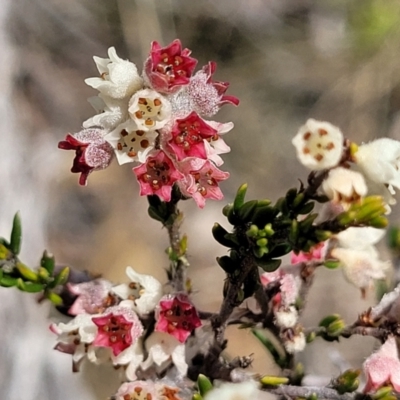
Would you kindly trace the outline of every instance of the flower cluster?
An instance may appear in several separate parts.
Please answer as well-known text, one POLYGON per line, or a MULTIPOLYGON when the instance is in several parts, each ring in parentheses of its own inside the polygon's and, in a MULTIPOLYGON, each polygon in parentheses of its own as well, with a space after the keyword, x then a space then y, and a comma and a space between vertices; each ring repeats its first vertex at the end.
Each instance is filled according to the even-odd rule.
MULTIPOLYGON (((358 145, 345 139, 340 129, 327 122, 310 119, 300 129, 292 142, 296 148, 298 159, 305 166, 319 172, 323 178, 321 186, 322 192, 330 201, 328 208, 330 214, 334 215, 353 210, 364 201, 367 195, 372 196, 369 201, 376 201, 378 195, 383 199, 385 205, 386 213, 390 213, 390 206, 396 203, 394 196, 394 187, 399 188, 400 176, 400 142, 392 139, 382 138, 366 144, 358 145)), ((375 279, 384 279, 391 263, 380 260, 378 252, 374 246, 384 235, 385 230, 368 227, 360 226, 349 228, 333 236, 329 243, 325 244, 323 255, 316 248, 307 255, 302 254, 300 258, 293 257, 292 262, 335 260, 343 267, 346 278, 364 292, 369 288, 375 279)), ((364 214, 373 221, 374 215, 366 207, 364 214)))
MULTIPOLYGON (((52 324, 50 328, 58 337, 57 350, 72 355, 74 370, 78 370, 80 364, 85 358, 94 363, 111 363, 116 366, 122 366, 125 370, 126 380, 136 381, 138 371, 144 376, 152 377, 152 373, 161 373, 173 363, 179 375, 184 376, 188 368, 185 358, 185 343, 190 335, 201 323, 196 310, 186 294, 179 293, 163 296, 162 285, 152 276, 139 274, 130 267, 126 271, 131 283, 113 286, 103 279, 68 286, 70 293, 77 296, 68 313, 76 316, 69 323, 52 324), (150 326, 155 326, 154 331, 150 326)), ((119 393, 133 389, 130 385, 122 387, 119 393)))
POLYGON ((206 119, 214 116, 224 104, 238 104, 238 98, 225 94, 230 84, 212 80, 217 65, 211 61, 199 71, 194 73, 197 61, 188 49, 183 49, 179 40, 175 40, 169 45, 162 48, 158 42, 152 42, 150 54, 144 65, 144 72, 140 75, 135 64, 120 58, 113 47, 108 50, 108 58, 93 57, 100 76, 86 79, 85 83, 99 91, 99 95, 89 100, 98 113, 83 123, 83 130, 75 134, 68 134, 65 140, 59 143, 60 149, 75 150, 77 154, 71 171, 81 173, 80 184, 85 185, 90 172, 107 168, 115 154, 119 164, 134 162, 138 165, 132 169, 140 185, 140 195, 158 195, 162 201, 170 201, 173 184, 177 185, 183 196, 193 198, 199 207, 204 207, 206 199, 220 200, 223 196, 218 184, 229 177, 229 173, 221 171, 218 167, 224 163, 219 155, 231 151, 221 137, 233 128, 233 123, 220 123, 206 119))
POLYGON ((323 190, 330 200, 344 208, 368 195, 382 195, 388 204, 396 204, 393 196, 395 188, 400 188, 400 142, 396 140, 387 138, 381 138, 359 146, 345 139, 340 129, 327 122, 310 119, 299 130, 292 142, 296 148, 299 161, 308 168, 318 171, 325 170, 330 174, 323 184, 323 190))

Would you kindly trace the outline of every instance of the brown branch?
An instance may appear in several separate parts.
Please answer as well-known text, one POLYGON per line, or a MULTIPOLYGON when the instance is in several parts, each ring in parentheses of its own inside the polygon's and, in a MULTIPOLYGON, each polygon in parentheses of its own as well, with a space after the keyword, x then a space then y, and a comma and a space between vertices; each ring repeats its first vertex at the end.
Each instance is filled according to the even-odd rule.
POLYGON ((306 398, 315 395, 319 400, 323 399, 336 400, 351 400, 360 399, 364 396, 357 393, 349 393, 339 394, 335 389, 324 387, 311 386, 309 387, 304 386, 282 385, 278 386, 280 387, 270 388, 262 388, 263 391, 283 397, 287 399, 306 398))

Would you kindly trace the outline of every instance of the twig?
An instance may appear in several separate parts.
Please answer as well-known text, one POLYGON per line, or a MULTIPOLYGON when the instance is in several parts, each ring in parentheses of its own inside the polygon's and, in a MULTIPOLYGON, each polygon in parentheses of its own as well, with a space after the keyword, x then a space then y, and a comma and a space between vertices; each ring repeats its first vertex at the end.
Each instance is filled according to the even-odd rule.
POLYGON ((288 399, 305 398, 315 395, 319 400, 323 399, 336 400, 351 400, 360 399, 364 396, 357 393, 348 393, 340 394, 334 389, 325 387, 309 386, 310 387, 303 386, 283 385, 278 386, 280 387, 272 388, 262 388, 262 390, 272 394, 278 395, 288 399))

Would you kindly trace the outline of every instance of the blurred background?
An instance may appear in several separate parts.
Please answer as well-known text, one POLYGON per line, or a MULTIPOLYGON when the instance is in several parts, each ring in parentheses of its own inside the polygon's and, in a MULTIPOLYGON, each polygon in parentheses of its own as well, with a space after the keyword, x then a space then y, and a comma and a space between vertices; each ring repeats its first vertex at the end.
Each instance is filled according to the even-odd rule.
MULTIPOLYGON (((218 62, 216 79, 232 83, 228 93, 241 98, 240 108, 226 107, 216 116, 219 121, 233 121, 236 128, 225 137, 233 152, 224 156, 223 170, 231 172, 231 178, 222 185, 227 201, 231 201, 238 185, 249 182, 249 198, 266 197, 275 200, 288 188, 307 176, 307 171, 297 163, 291 139, 308 117, 326 120, 340 127, 346 136, 359 143, 382 135, 400 140, 400 1, 394 0, 130 0, 0 0, 0 47, 3 60, 0 64, 0 105, 1 152, 0 163, 0 236, 9 235, 13 213, 20 209, 23 221, 24 235, 22 259, 32 267, 36 266, 45 247, 54 254, 58 262, 99 274, 116 282, 123 282, 126 265, 165 281, 167 235, 160 225, 146 216, 147 201, 138 195, 139 190, 129 164, 119 168, 116 162, 109 169, 90 175, 88 187, 78 186, 78 176, 69 173, 74 153, 57 150, 57 143, 69 132, 79 132, 82 122, 94 113, 86 99, 97 93, 83 82, 85 78, 98 75, 92 56, 106 57, 108 47, 115 46, 119 55, 141 66, 148 54, 151 41, 156 40, 165 45, 178 37, 199 61, 199 68, 211 59, 218 62)), ((0 287, 0 398, 10 400, 61 400, 73 398, 84 400, 105 399, 118 388, 118 375, 111 369, 86 366, 80 374, 71 374, 71 357, 53 351, 54 337, 49 331, 49 306, 36 304, 32 296, 0 287)), ((195 290, 194 301, 203 310, 218 311, 224 275, 214 260, 226 251, 211 239, 211 227, 215 221, 223 222, 221 210, 224 203, 209 202, 204 210, 197 209, 193 201, 182 205, 186 215, 183 231, 189 235, 190 274, 195 290)), ((338 311, 349 323, 375 300, 372 292, 364 301, 358 291, 344 280, 339 271, 321 271, 310 294, 309 305, 302 319, 306 326, 316 326, 321 316, 338 311)), ((358 368, 375 343, 367 338, 354 338, 340 343, 312 343, 301 357, 310 379, 338 374, 342 367, 358 368)), ((269 357, 248 332, 230 330, 231 341, 228 350, 231 355, 255 354, 254 371, 265 373, 278 372, 269 357)), ((392 222, 399 222, 396 210, 391 214, 392 222)))

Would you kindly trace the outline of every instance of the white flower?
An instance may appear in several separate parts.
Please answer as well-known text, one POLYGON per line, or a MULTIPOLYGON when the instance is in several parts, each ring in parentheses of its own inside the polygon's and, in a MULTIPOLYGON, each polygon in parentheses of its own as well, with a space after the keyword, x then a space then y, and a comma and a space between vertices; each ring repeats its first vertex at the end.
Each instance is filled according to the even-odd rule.
POLYGON ((385 230, 371 227, 350 227, 334 236, 338 241, 338 246, 344 248, 361 250, 369 248, 379 242, 383 237, 385 233, 385 230))
POLYGON ((58 335, 58 341, 55 349, 73 355, 73 361, 75 364, 80 362, 86 354, 88 349, 88 345, 92 343, 96 336, 98 329, 92 320, 93 315, 85 314, 80 314, 67 323, 51 324, 50 329, 52 332, 58 335))
POLYGON ((208 125, 212 127, 217 130, 217 134, 213 137, 209 138, 209 140, 204 140, 207 157, 210 160, 214 162, 216 166, 221 166, 223 163, 223 161, 219 154, 224 154, 230 152, 230 148, 220 136, 230 131, 234 126, 233 122, 225 123, 221 123, 213 121, 206 121, 208 125))
POLYGON ((171 113, 171 106, 168 100, 157 92, 151 89, 144 89, 135 93, 129 101, 129 108, 128 110, 131 117, 135 122, 140 130, 156 130, 162 128, 170 121, 171 113))
POLYGON ((292 354, 303 351, 306 346, 306 340, 305 336, 303 332, 297 332, 297 333, 290 337, 290 339, 284 341, 284 346, 287 352, 291 354, 292 354))
POLYGON ((157 370, 160 372, 167 368, 172 362, 175 366, 181 376, 187 375, 186 374, 188 366, 185 360, 185 344, 180 342, 172 336, 167 333, 159 332, 153 332, 145 342, 145 346, 148 352, 148 357, 145 361, 141 363, 141 367, 145 370, 149 368, 154 364, 157 366, 157 370))
POLYGON ((128 109, 128 102, 125 100, 117 100, 107 96, 100 95, 96 97, 89 98, 89 101, 98 114, 95 115, 87 120, 83 122, 83 127, 87 128, 95 126, 101 126, 107 130, 111 130, 115 129, 118 125, 125 121, 129 118, 128 109))
POLYGON ((295 307, 293 306, 289 306, 291 307, 283 308, 279 308, 279 309, 275 311, 275 321, 276 325, 282 328, 290 328, 295 326, 297 322, 298 318, 298 313, 295 307))
POLYGON ((109 96, 115 99, 121 99, 132 96, 136 91, 142 88, 143 84, 143 80, 139 75, 135 64, 123 59, 119 58, 114 47, 110 47, 108 51, 109 58, 93 57, 100 75, 100 77, 89 78, 85 80, 85 83, 97 90, 104 95, 109 96))
POLYGON ((358 201, 367 194, 367 186, 363 176, 359 173, 342 167, 338 167, 330 171, 327 179, 323 180, 322 188, 328 198, 334 202, 342 204, 346 210, 353 203, 358 201))
POLYGON ((156 279, 150 275, 140 274, 135 271, 132 267, 128 266, 126 269, 126 273, 132 283, 128 284, 122 284, 114 287, 110 290, 124 300, 129 299, 133 301, 133 305, 132 308, 141 315, 146 314, 154 310, 154 309, 163 295, 161 283, 156 279))
POLYGON ((292 142, 297 151, 297 157, 304 166, 314 170, 320 170, 333 167, 337 165, 341 159, 343 147, 343 135, 340 129, 327 122, 317 121, 313 119, 309 119, 304 126, 300 128, 297 134, 293 139, 292 142))
POLYGON ((393 190, 393 186, 400 189, 400 141, 387 138, 381 138, 366 144, 360 145, 354 156, 355 161, 364 174, 372 181, 377 183, 389 185, 389 190, 393 190))
POLYGON ((363 290, 367 289, 372 285, 374 280, 385 278, 385 273, 390 267, 390 262, 380 260, 377 252, 373 246, 371 246, 360 250, 358 249, 338 248, 331 250, 331 255, 335 258, 339 260, 343 268, 346 278, 357 287, 363 290))
POLYGON ((119 163, 121 165, 125 163, 136 161, 143 163, 145 162, 148 155, 154 148, 155 139, 159 134, 155 131, 144 131, 139 129, 133 120, 130 119, 119 125, 111 132, 105 136, 105 140, 111 144, 115 150, 116 155, 119 163))
POLYGON ((258 389, 258 385, 255 381, 251 380, 246 382, 238 383, 224 383, 220 386, 209 391, 203 400, 256 400, 261 398, 260 393, 258 389))
POLYGON ((368 227, 352 227, 341 232, 334 237, 337 239, 337 247, 330 251, 331 256, 339 260, 343 268, 346 278, 357 287, 364 290, 371 286, 374 279, 381 279, 385 278, 385 273, 390 267, 390 262, 380 260, 379 255, 374 245, 385 235, 385 230, 368 227))
POLYGON ((136 372, 142 362, 144 358, 141 341, 137 341, 136 343, 126 349, 117 356, 111 354, 111 358, 114 365, 127 365, 125 373, 127 380, 133 381, 137 379, 136 372))

